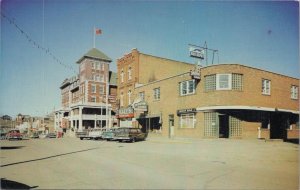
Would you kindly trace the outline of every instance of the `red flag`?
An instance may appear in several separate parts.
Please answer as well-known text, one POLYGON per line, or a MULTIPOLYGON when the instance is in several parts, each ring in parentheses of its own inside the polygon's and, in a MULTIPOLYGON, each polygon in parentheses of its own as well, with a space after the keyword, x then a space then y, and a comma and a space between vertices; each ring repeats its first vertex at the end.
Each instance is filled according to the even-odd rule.
POLYGON ((98 35, 102 33, 101 29, 96 29, 95 31, 96 35, 98 35))

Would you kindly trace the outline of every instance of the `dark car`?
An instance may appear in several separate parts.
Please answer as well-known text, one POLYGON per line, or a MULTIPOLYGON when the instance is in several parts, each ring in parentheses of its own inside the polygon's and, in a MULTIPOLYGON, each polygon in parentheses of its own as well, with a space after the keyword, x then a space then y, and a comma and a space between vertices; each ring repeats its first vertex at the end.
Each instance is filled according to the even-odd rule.
POLYGON ((18 129, 13 129, 11 130, 7 133, 6 138, 9 140, 15 139, 16 140, 22 140, 23 136, 22 135, 18 129))
POLYGON ((126 141, 133 142, 144 140, 147 138, 148 133, 145 133, 140 130, 142 129, 136 128, 119 128, 115 133, 114 141, 115 140, 116 140, 120 142, 126 141))

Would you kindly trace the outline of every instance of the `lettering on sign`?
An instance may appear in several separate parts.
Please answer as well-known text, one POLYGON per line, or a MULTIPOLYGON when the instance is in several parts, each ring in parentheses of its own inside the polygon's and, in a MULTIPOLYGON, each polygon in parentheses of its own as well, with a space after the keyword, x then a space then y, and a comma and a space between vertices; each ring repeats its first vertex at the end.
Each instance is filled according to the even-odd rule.
POLYGON ((196 108, 188 108, 190 109, 185 109, 177 110, 177 115, 179 115, 187 113, 192 113, 196 112, 196 108))

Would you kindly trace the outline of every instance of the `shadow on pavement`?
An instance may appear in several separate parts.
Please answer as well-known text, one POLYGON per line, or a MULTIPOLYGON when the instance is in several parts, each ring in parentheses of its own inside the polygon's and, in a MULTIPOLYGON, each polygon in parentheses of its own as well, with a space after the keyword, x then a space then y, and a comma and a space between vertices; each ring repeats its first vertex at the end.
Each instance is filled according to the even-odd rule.
POLYGON ((82 150, 72 152, 60 154, 46 157, 42 158, 35 159, 31 160, 23 161, 13 163, 1 165, 0 167, 5 167, 13 165, 21 164, 24 163, 37 161, 42 160, 48 159, 52 158, 66 155, 73 154, 81 152, 90 151, 90 150, 99 149, 99 147, 95 148, 93 148, 82 150))
POLYGON ((25 147, 26 146, 1 146, 0 148, 1 150, 5 150, 18 149, 25 147))
POLYGON ((296 144, 299 144, 299 139, 288 139, 284 141, 284 142, 296 144))
POLYGON ((32 187, 25 184, 14 181, 8 180, 4 178, 1 178, 1 189, 31 189, 39 187, 37 186, 32 186, 32 187))

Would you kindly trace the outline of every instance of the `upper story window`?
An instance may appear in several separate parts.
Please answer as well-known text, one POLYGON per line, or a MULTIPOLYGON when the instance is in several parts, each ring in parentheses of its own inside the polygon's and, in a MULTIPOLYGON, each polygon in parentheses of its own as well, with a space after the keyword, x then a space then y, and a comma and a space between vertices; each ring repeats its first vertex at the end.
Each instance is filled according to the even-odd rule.
POLYGON ((100 76, 98 75, 96 75, 96 81, 100 81, 100 76))
POLYGON ((298 86, 292 85, 291 88, 291 99, 298 99, 298 86))
POLYGON ((239 91, 243 90, 243 76, 242 74, 238 74, 234 73, 233 75, 232 73, 232 89, 235 90, 239 90, 239 91))
POLYGON ((266 95, 270 95, 271 93, 271 81, 266 79, 262 79, 262 94, 266 95))
POLYGON ((104 82, 104 75, 102 73, 100 76, 100 82, 104 82))
POLYGON ((204 77, 205 83, 205 90, 206 92, 211 91, 217 90, 216 89, 216 75, 208 75, 204 77))
POLYGON ((99 92, 102 96, 104 93, 104 86, 102 85, 101 84, 99 88, 99 92))
POLYGON ((91 85, 91 93, 96 93, 96 85, 92 84, 94 85, 91 85))
POLYGON ((143 101, 145 100, 145 92, 139 92, 139 96, 142 102, 143 101))
POLYGON ((100 63, 98 62, 96 62, 96 69, 99 70, 100 68, 100 63))
POLYGON ((219 90, 231 90, 232 84, 232 75, 230 74, 217 74, 216 77, 216 89, 219 90))
POLYGON ((128 69, 128 80, 131 80, 132 78, 132 68, 130 66, 128 69))
POLYGON ((123 92, 121 92, 120 97, 120 105, 121 107, 124 106, 124 96, 123 92))
POLYGON ((159 100, 160 98, 160 88, 156 88, 153 90, 154 94, 154 100, 159 100))
POLYGON ((92 69, 95 69, 95 62, 92 62, 92 69))
POLYGON ((101 70, 104 71, 105 64, 103 63, 101 63, 101 70))
POLYGON ((120 75, 121 79, 121 83, 125 82, 124 81, 124 71, 122 70, 120 75))
POLYGON ((130 89, 128 92, 128 105, 132 104, 131 103, 131 95, 132 93, 130 89))
POLYGON ((195 92, 195 80, 190 80, 186 81, 180 82, 180 95, 182 96, 192 94, 196 93, 195 92))
POLYGON ((95 96, 91 96, 91 102, 96 102, 96 97, 95 96))

